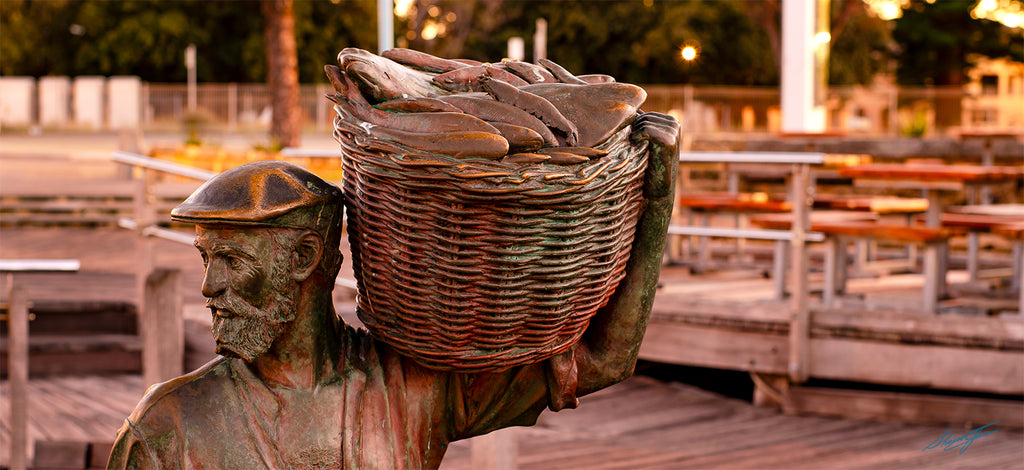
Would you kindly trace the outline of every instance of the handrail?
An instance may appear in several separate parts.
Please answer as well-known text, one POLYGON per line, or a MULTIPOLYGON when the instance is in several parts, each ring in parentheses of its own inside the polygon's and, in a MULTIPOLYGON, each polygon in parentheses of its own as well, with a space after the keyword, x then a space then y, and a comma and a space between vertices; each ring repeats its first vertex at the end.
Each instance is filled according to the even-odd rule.
MULTIPOLYGON (((759 229, 740 229, 713 227, 669 225, 668 230, 669 235, 697 236, 704 237, 737 238, 782 241, 790 241, 794 239, 793 232, 789 230, 759 229)), ((806 232, 803 239, 810 242, 821 242, 825 240, 824 234, 819 232, 806 232)))
POLYGON ((820 165, 825 163, 825 154, 820 152, 769 152, 747 151, 726 152, 708 151, 689 151, 680 153, 679 159, 680 163, 754 163, 777 164, 799 164, 820 165))
POLYGON ((133 153, 121 151, 113 151, 111 158, 115 162, 147 168, 187 177, 199 180, 206 181, 218 174, 210 171, 171 162, 133 153))
POLYGON ((81 269, 80 261, 76 259, 0 259, 0 272, 76 272, 81 269))
POLYGON ((284 147, 280 153, 282 157, 301 157, 324 158, 338 158, 342 157, 340 148, 313 148, 291 147, 284 147))

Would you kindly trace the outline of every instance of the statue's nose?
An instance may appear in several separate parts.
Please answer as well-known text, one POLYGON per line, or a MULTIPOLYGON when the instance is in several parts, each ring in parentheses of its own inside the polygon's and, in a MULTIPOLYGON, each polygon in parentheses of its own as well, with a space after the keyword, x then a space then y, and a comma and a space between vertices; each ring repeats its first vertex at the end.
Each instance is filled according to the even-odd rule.
POLYGON ((204 297, 211 298, 219 296, 226 289, 226 271, 224 268, 224 264, 215 260, 209 263, 206 269, 202 286, 201 291, 204 297))

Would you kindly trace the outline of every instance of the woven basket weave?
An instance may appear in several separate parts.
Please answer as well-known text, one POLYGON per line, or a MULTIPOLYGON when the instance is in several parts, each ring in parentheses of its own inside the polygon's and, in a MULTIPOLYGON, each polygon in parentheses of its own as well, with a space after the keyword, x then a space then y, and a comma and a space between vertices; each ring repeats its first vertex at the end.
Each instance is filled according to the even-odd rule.
POLYGON ((508 164, 482 159, 460 159, 423 152, 372 137, 339 107, 334 136, 341 143, 349 236, 358 291, 358 316, 375 336, 402 353, 433 369, 461 371, 494 371, 542 360, 566 350, 578 341, 595 312, 606 303, 624 274, 641 205, 641 187, 646 166, 646 144, 630 145, 627 126, 599 147, 610 152, 604 157, 573 166, 508 164))

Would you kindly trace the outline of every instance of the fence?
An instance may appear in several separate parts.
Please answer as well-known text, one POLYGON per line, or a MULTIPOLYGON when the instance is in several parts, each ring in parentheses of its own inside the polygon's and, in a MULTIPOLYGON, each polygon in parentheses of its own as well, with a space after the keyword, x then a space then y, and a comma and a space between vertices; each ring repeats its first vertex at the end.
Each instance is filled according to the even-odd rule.
MULTIPOLYGON (((111 77, 104 86, 103 77, 77 77, 72 82, 66 77, 43 77, 37 88, 32 77, 0 77, 0 124, 14 127, 39 125, 57 129, 89 123, 88 128, 96 129, 139 126, 144 130, 186 130, 190 129, 261 130, 269 128, 272 109, 269 95, 264 84, 212 83, 198 84, 196 91, 196 111, 189 111, 188 87, 184 84, 143 83, 134 77, 111 77), (85 101, 79 95, 85 93, 95 95, 85 101), (125 100, 126 95, 139 100, 125 100)), ((969 87, 932 87, 910 88, 883 84, 870 87, 831 87, 825 103, 828 131, 867 136, 942 136, 966 129, 1024 126, 1024 92, 996 97, 969 87)), ((705 133, 775 133, 781 129, 780 92, 776 87, 745 87, 678 85, 647 85, 648 99, 643 109, 677 115, 685 131, 705 133)), ((334 114, 331 103, 323 96, 333 91, 328 84, 300 86, 300 103, 305 127, 322 132, 329 131, 334 114)))

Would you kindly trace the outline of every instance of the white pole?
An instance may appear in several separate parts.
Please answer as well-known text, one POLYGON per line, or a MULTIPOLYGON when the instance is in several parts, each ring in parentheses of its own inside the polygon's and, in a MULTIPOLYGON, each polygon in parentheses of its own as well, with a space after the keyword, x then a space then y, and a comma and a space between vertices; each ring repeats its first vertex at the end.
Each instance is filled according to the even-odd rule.
POLYGON ((815 38, 817 33, 815 0, 782 0, 782 40, 781 87, 782 131, 788 133, 824 132, 825 128, 825 117, 824 106, 815 106, 815 52, 817 44, 815 38))
POLYGON ((393 10, 394 12, 393 0, 377 0, 378 26, 378 51, 379 53, 394 47, 394 29, 393 10))
POLYGON ((525 47, 523 37, 510 37, 507 42, 507 58, 512 60, 523 61, 525 57, 525 47))
POLYGON ((538 63, 540 59, 546 59, 547 21, 543 18, 538 18, 536 21, 536 28, 534 36, 534 63, 538 63))
POLYGON ((196 48, 194 44, 189 44, 186 49, 185 54, 185 63, 187 70, 188 111, 192 113, 196 111, 197 105, 196 74, 196 48))

